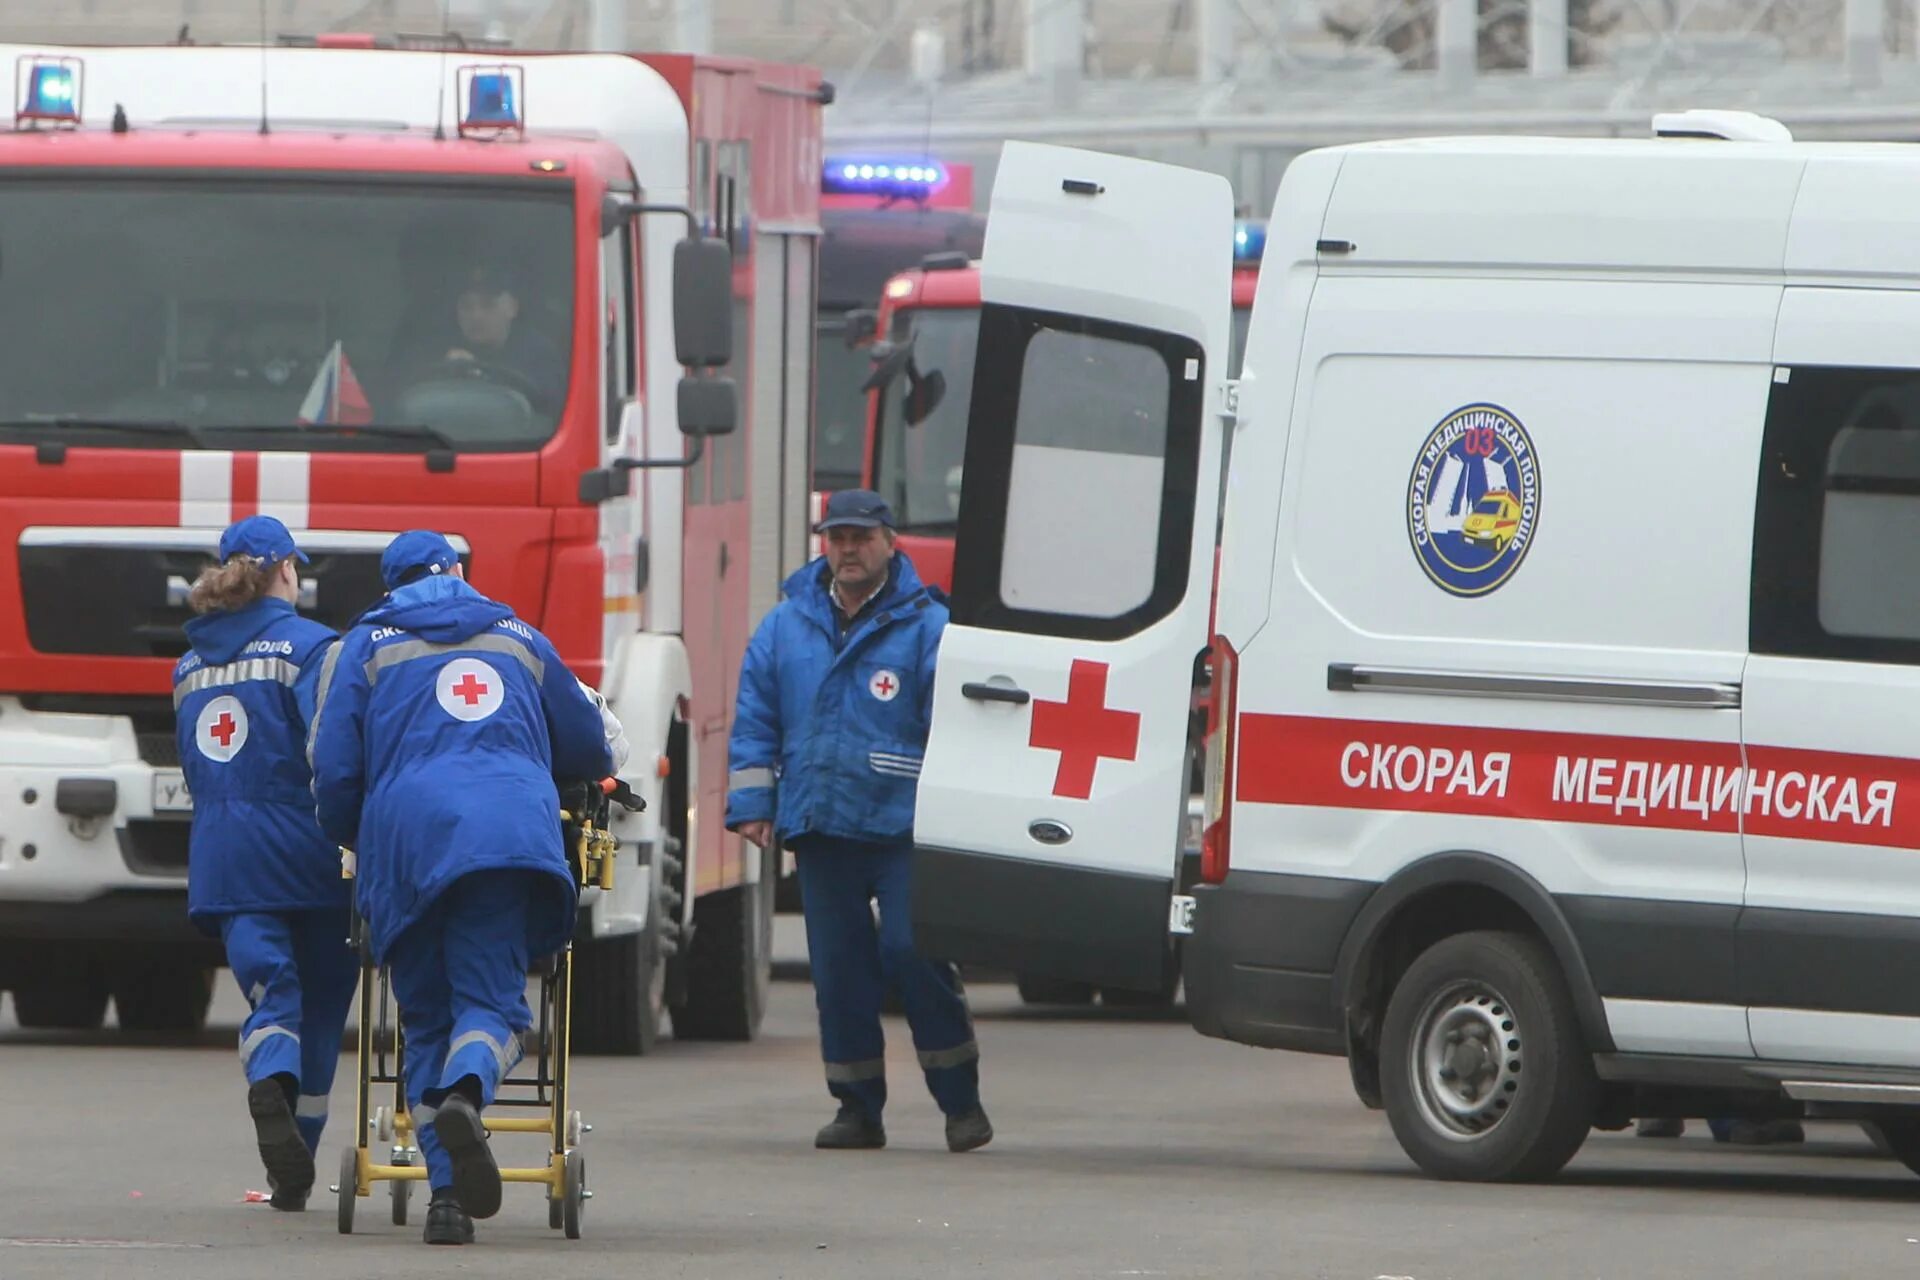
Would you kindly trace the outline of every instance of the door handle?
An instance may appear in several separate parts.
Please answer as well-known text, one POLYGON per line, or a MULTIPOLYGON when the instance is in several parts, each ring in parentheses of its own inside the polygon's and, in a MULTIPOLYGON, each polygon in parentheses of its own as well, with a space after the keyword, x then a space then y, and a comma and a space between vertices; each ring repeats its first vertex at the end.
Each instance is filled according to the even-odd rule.
POLYGON ((961 691, 964 697, 979 701, 1005 703, 1015 705, 1024 705, 1030 701, 1030 694, 1023 689, 1011 686, 979 682, 969 682, 962 685, 961 691))

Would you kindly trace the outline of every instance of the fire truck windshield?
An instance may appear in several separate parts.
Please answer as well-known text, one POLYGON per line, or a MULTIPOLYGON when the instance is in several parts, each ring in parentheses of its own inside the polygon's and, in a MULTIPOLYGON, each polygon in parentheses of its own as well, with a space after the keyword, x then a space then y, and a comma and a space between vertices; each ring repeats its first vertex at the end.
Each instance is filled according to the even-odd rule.
POLYGON ((527 450, 553 436, 565 400, 574 302, 571 191, 551 186, 389 183, 348 177, 173 177, 159 174, 138 178, 11 177, 0 199, 0 440, 63 440, 128 447, 286 449, 420 449, 423 440, 463 450, 527 450))
MULTIPOLYGON (((913 371, 923 380, 935 370, 943 374, 944 391, 924 421, 910 425, 903 411, 914 387, 905 373, 880 390, 874 457, 875 487, 893 508, 901 530, 926 534, 955 533, 978 327, 979 311, 969 308, 906 308, 895 314, 894 341, 914 340, 913 371)), ((1247 308, 1234 308, 1228 377, 1238 378, 1249 316, 1247 308)))
POLYGON ((814 464, 814 487, 825 490, 850 488, 859 485, 863 457, 868 399, 862 387, 871 366, 870 353, 864 348, 850 348, 844 343, 844 325, 821 324, 816 346, 817 418, 814 464))

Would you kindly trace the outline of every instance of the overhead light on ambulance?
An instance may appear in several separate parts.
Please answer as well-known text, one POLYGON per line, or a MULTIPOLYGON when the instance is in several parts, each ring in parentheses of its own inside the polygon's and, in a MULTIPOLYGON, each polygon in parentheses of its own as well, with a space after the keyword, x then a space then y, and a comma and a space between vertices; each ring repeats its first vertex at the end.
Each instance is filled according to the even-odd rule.
POLYGON ((498 137, 507 133, 524 134, 524 122, 520 113, 520 105, 523 100, 523 69, 517 66, 465 67, 459 70, 458 96, 465 104, 458 131, 462 137, 498 137))
POLYGON ((82 65, 79 59, 24 55, 18 60, 16 72, 15 119, 16 128, 29 128, 44 125, 76 127, 81 121, 81 95, 82 65))
POLYGON ((1255 263, 1261 260, 1267 237, 1266 223, 1259 221, 1240 221, 1235 223, 1233 256, 1236 264, 1255 263))
POLYGON ((826 195, 889 195, 901 198, 922 199, 941 189, 949 177, 942 166, 928 161, 899 161, 874 158, 843 158, 828 158, 823 168, 822 193, 826 195))

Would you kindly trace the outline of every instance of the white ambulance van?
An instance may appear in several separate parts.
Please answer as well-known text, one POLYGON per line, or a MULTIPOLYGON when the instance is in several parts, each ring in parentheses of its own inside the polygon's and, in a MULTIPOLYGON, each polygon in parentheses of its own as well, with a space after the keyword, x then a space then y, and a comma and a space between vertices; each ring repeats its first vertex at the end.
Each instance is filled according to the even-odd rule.
POLYGON ((1384 1110, 1408 1155, 1441 1178, 1516 1179, 1551 1176, 1596 1128, 1659 1115, 1833 1116, 1876 1121, 1904 1162, 1920 1168, 1920 211, 1920 148, 1795 144, 1769 120, 1682 112, 1644 140, 1442 139, 1337 147, 1295 160, 1277 194, 1241 381, 1226 385, 1231 195, 1220 178, 1113 156, 1009 144, 993 192, 953 594, 918 802, 916 924, 928 952, 1110 985, 1152 986, 1166 945, 1190 671, 1208 636, 1216 468, 1231 437, 1213 636, 1205 884, 1194 894, 1185 962, 1189 1015, 1200 1032, 1249 1044, 1346 1055, 1360 1099, 1384 1110))

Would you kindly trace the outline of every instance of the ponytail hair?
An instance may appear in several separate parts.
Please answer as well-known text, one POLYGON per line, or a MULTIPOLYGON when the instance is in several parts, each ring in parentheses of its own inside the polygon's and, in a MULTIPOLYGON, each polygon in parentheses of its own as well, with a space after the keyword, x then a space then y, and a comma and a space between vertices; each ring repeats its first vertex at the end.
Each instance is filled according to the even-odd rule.
POLYGON ((278 566, 244 554, 236 554, 225 562, 208 566, 192 584, 187 602, 196 614, 230 611, 247 606, 269 594, 278 576, 278 566))

